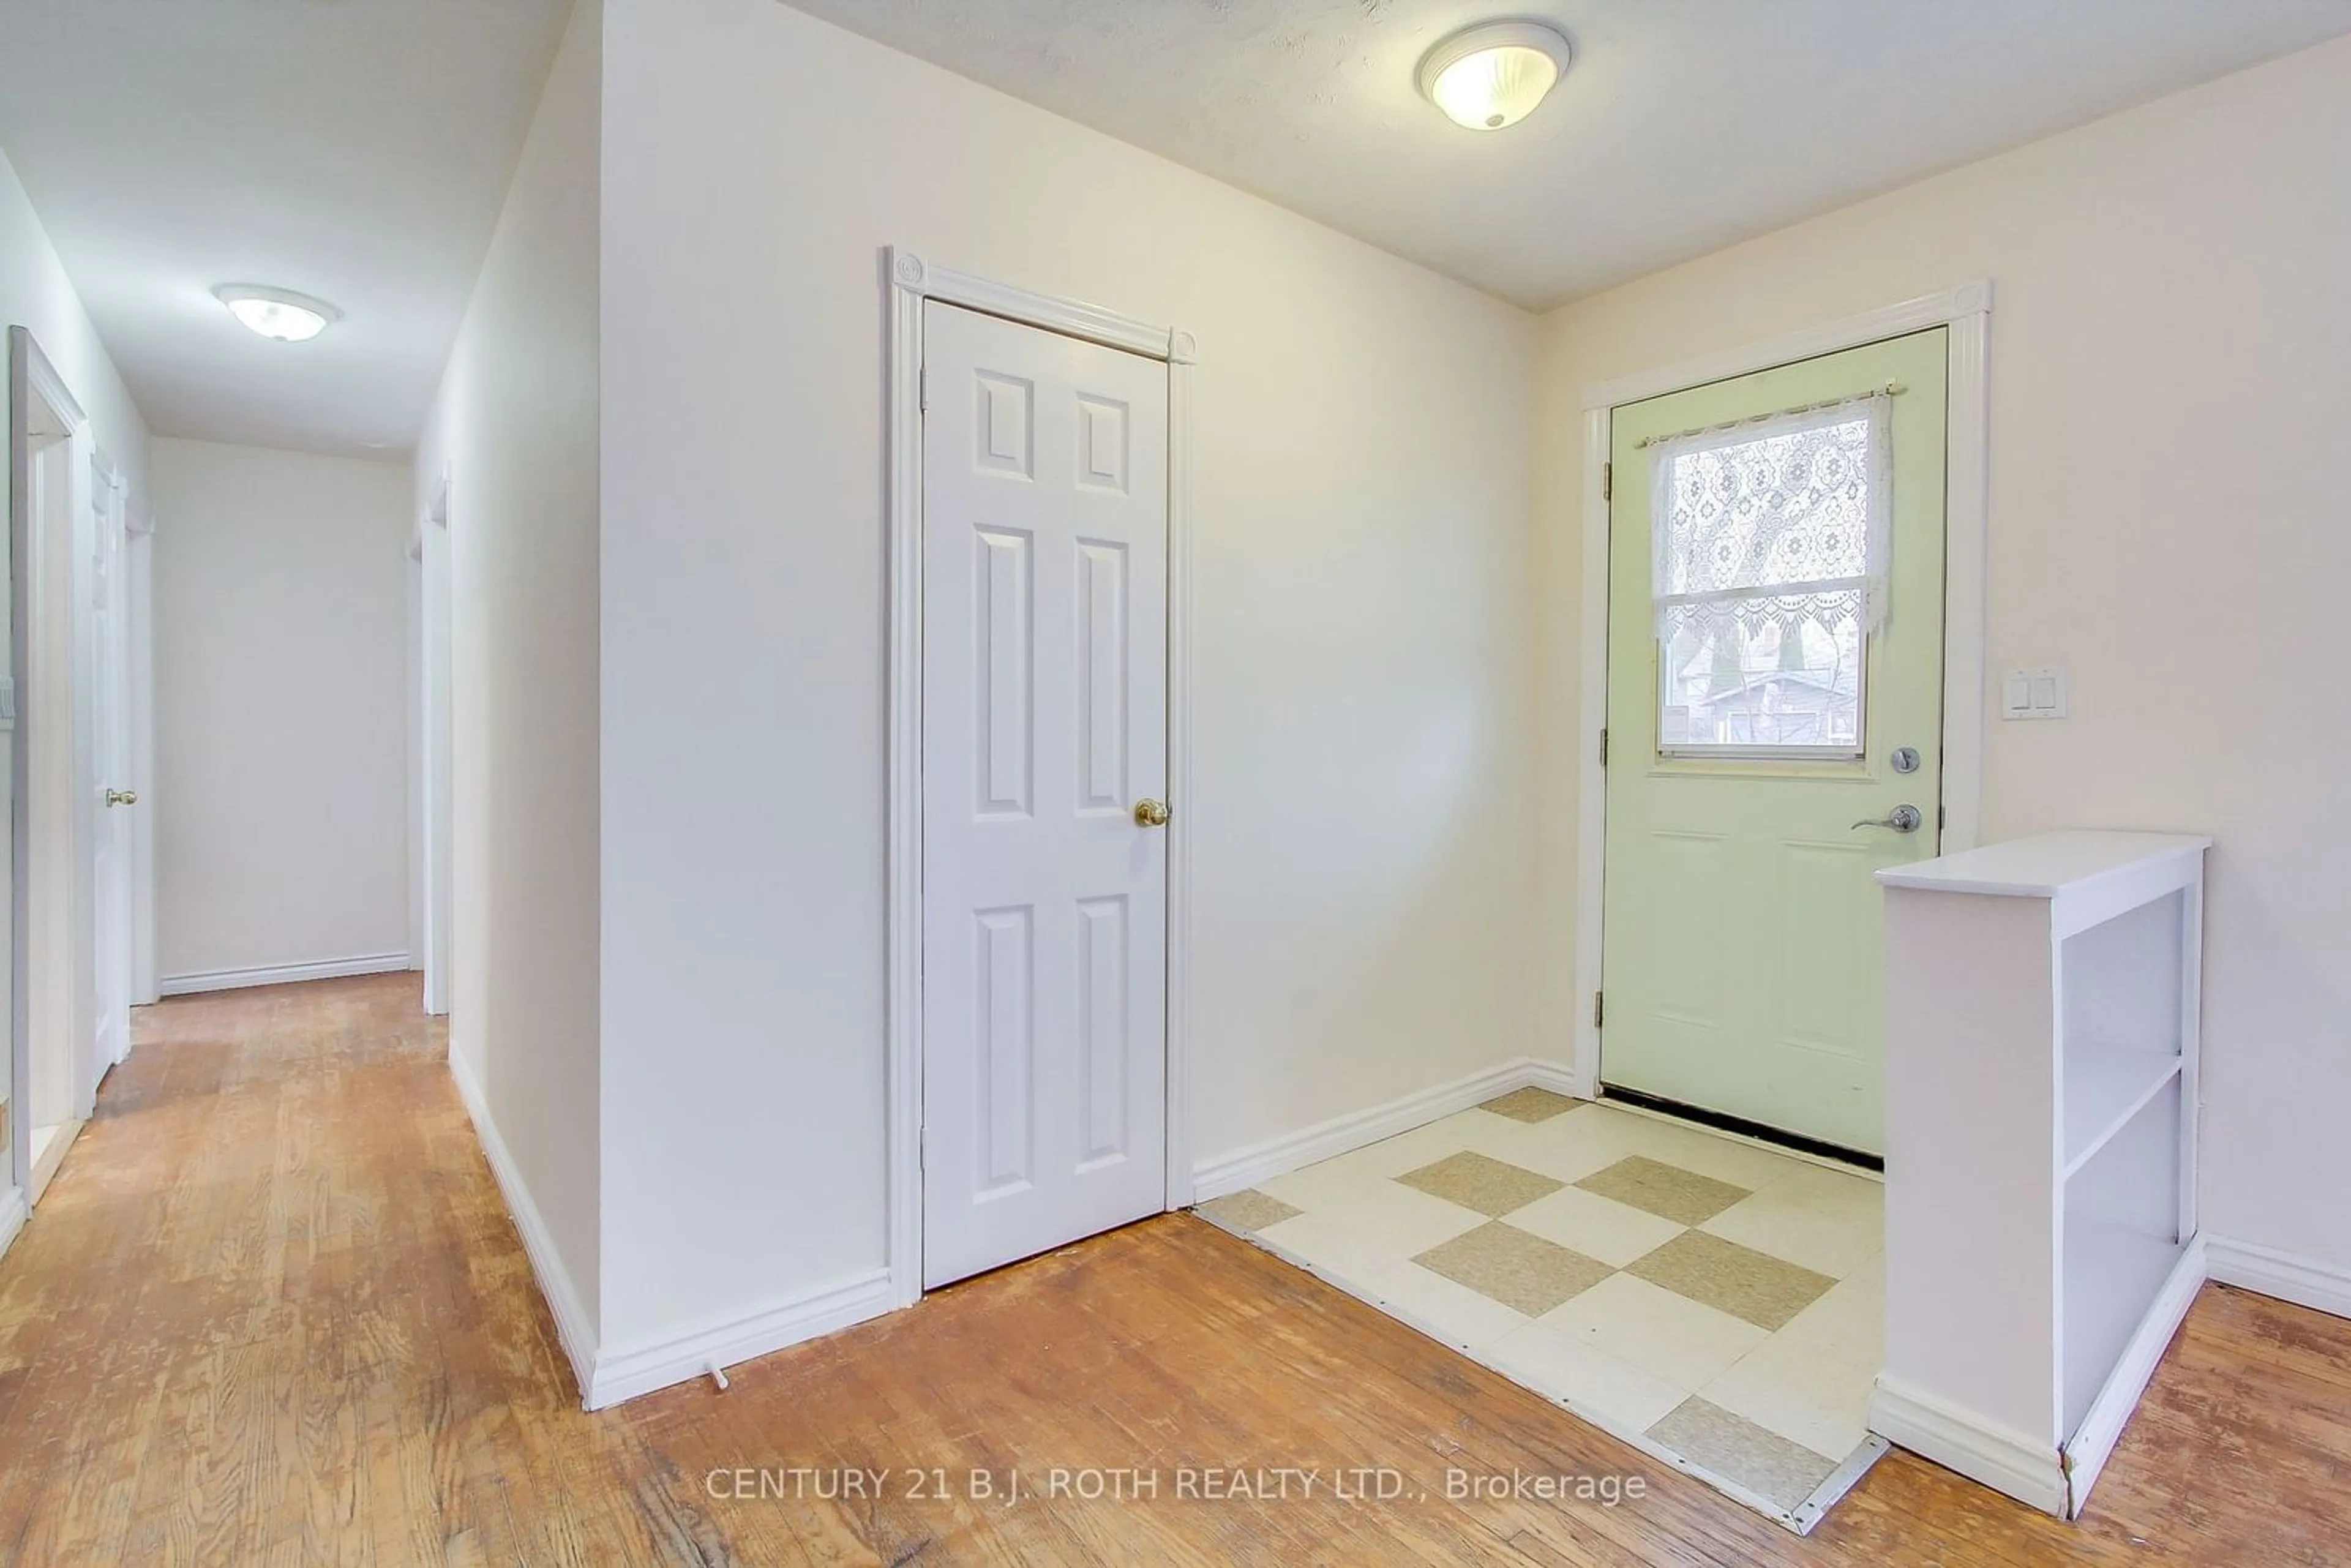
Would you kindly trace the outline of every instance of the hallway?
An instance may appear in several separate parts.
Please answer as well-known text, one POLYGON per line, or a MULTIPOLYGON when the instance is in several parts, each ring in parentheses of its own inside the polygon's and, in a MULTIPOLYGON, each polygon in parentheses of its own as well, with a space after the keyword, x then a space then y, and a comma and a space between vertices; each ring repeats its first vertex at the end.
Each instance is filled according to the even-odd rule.
POLYGON ((580 1412, 567 1365, 407 975, 181 998, 141 1012, 137 1052, 107 1081, 97 1115, 0 1274, 0 1563, 780 1563, 795 1562, 1542 1563, 2330 1563, 2351 1557, 2351 1533, 2326 1490, 2351 1462, 2351 1327, 2258 1297, 2207 1288, 2082 1524, 2070 1529, 1897 1452, 1810 1540, 1802 1542, 1331 1288, 1186 1216, 1148 1222, 936 1295, 916 1310, 735 1369, 730 1394, 695 1383, 591 1417, 580 1412), (1407 1489, 1395 1501, 1178 1498, 1179 1467, 1385 1469, 1407 1489), (1445 1500, 1445 1472, 1639 1478, 1646 1496, 1619 1503, 1445 1500), (1055 1467, 1161 1477, 1157 1500, 972 1501, 975 1469, 1040 1490, 1055 1467), (789 1471, 855 1466, 890 1471, 882 1502, 794 1497, 789 1471), (951 1501, 907 1498, 935 1469, 951 1501))

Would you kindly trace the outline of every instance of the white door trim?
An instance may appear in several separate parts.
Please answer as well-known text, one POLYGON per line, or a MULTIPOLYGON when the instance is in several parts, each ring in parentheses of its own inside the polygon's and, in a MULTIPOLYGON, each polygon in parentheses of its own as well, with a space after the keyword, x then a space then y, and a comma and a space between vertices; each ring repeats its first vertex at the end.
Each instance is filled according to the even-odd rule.
MULTIPOLYGON (((21 715, 31 695, 27 602, 31 532, 41 524, 31 515, 31 455, 36 442, 74 441, 88 421, 83 411, 26 328, 8 328, 8 495, 11 668, 15 715, 21 715), (42 417, 36 423, 35 403, 39 403, 42 417)), ((11 1179, 19 1194, 31 1194, 30 999, 30 822, 29 758, 19 716, 7 720, 13 775, 11 797, 11 1070, 9 1079, 11 1179)))
POLYGON ((132 816, 132 999, 135 1006, 152 1003, 160 998, 156 935, 156 865, 154 831, 154 662, 152 545, 156 528, 154 515, 140 497, 130 497, 126 509, 127 562, 130 587, 131 709, 133 789, 141 795, 141 808, 132 816))
POLYGON ((444 465, 416 527, 412 551, 419 570, 418 714, 419 868, 414 881, 423 902, 412 965, 422 969, 423 1010, 432 1016, 446 1016, 452 1008, 453 861, 451 849, 453 775, 451 593, 451 468, 444 465))
POLYGON ((1168 779, 1174 814, 1168 825, 1167 912, 1165 1203, 1171 1211, 1191 1203, 1186 988, 1190 821, 1188 664, 1191 374, 1197 345, 1190 333, 1144 323, 1098 307, 935 267, 904 247, 885 251, 888 280, 887 473, 888 581, 885 928, 886 941, 887 1265, 893 1305, 911 1305, 922 1294, 922 387, 924 302, 931 298, 1166 362, 1169 374, 1168 528, 1168 779))
POLYGON ((1947 528, 1941 851, 1948 853, 1973 847, 1980 834, 1985 691, 1984 644, 1989 417, 1987 345, 1993 287, 1981 280, 1813 329, 1585 388, 1583 398, 1584 427, 1581 665, 1577 706, 1578 772, 1574 1066, 1576 1092, 1589 1099, 1600 1092, 1600 1035, 1592 1003, 1601 986, 1606 772, 1599 752, 1606 712, 1610 506, 1604 480, 1612 445, 1612 411, 1619 406, 1930 329, 1948 327, 1947 528))

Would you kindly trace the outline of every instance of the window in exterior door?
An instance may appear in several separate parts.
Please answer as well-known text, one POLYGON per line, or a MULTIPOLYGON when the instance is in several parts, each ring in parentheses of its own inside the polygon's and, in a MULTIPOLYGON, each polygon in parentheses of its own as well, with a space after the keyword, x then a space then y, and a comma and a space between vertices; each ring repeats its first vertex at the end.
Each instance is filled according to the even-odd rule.
POLYGON ((1666 439, 1650 448, 1659 697, 1658 747, 1667 756, 1745 755, 1844 759, 1863 753, 1867 640, 1884 618, 1890 495, 1886 398, 1877 397, 1666 439))

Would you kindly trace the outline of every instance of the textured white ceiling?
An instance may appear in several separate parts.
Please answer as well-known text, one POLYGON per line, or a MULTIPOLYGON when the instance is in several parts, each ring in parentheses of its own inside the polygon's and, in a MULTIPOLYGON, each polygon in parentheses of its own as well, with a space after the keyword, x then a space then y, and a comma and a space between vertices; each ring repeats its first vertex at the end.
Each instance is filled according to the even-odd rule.
POLYGON ((413 444, 445 361, 569 10, 569 0, 0 0, 0 138, 112 356, 155 433, 329 452, 399 451, 413 444), (316 295, 341 307, 346 319, 310 344, 272 344, 241 329, 209 293, 220 282, 259 282, 316 295))
POLYGON ((2351 29, 2351 0, 792 0, 801 9, 1176 160, 1528 307, 1548 306, 2351 29), (1550 100, 1518 128, 1490 135, 1457 129, 1416 93, 1413 69, 1435 41, 1469 22, 1518 15, 1554 19, 1573 41, 1579 57, 1550 100))

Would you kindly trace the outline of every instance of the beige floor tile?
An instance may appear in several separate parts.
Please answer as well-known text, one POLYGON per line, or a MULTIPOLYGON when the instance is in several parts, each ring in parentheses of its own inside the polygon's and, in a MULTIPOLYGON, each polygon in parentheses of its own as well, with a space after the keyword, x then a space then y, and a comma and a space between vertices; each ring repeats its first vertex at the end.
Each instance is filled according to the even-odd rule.
POLYGON ((1499 1339, 1486 1350, 1487 1358, 1508 1376, 1540 1394, 1562 1402, 1588 1418, 1635 1432, 1644 1431, 1684 1401, 1687 1393, 1672 1382, 1590 1345, 1579 1336, 1539 1322, 1499 1339))
POLYGON ((1841 1462, 1791 1441, 1705 1399, 1694 1396, 1647 1429, 1650 1437, 1708 1469, 1731 1479, 1782 1509, 1792 1510, 1805 1500, 1841 1462))
POLYGON ((1394 1174, 1364 1162, 1361 1151, 1339 1159, 1319 1163, 1285 1175, 1259 1181, 1256 1188, 1310 1213, 1389 1180, 1394 1174))
POLYGON ((1430 1165, 1398 1176, 1395 1180, 1406 1186, 1497 1219, 1562 1188, 1560 1181, 1471 1150, 1463 1150, 1430 1165))
POLYGON ((1865 1177, 1817 1167, 1802 1167, 1709 1218, 1698 1227, 1707 1232, 1839 1279, 1852 1273, 1882 1251, 1884 1239, 1883 1186, 1865 1177))
POLYGON ((1885 1357, 1885 1291, 1880 1262, 1874 1260, 1864 1270, 1838 1282, 1792 1318, 1772 1336, 1775 1342, 1820 1363, 1834 1363, 1872 1377, 1883 1367, 1885 1357))
POLYGON ((1543 1313, 1606 1280, 1612 1272, 1609 1266, 1496 1220, 1416 1255, 1413 1260, 1425 1268, 1531 1316, 1543 1313))
POLYGON ((1685 1225, 1697 1225, 1749 1197, 1746 1190, 1696 1172, 1635 1154, 1584 1177, 1574 1185, 1586 1191, 1685 1225))
POLYGON ((1472 1352, 1531 1323, 1532 1316, 1406 1260, 1374 1264, 1346 1281, 1350 1288, 1378 1301, 1384 1309, 1457 1349, 1472 1352))
POLYGON ((1350 1281, 1368 1274, 1397 1260, 1393 1249, 1374 1241, 1359 1232, 1328 1218, 1310 1213, 1267 1226, 1254 1233, 1254 1239, 1334 1280, 1350 1281))
POLYGON ((1358 1186, 1370 1179, 1351 1170, 1339 1170, 1326 1163, 1259 1181, 1254 1189, 1271 1196, 1305 1212, 1311 1212, 1330 1200, 1333 1193, 1358 1186))
POLYGON ((1589 1107, 1581 1107, 1541 1123, 1526 1123, 1481 1110, 1465 1113, 1470 1124, 1461 1146, 1563 1182, 1572 1178, 1536 1165, 1533 1158, 1589 1107))
POLYGON ((1789 1342, 1785 1334, 1775 1335, 1698 1391, 1710 1402, 1821 1454, 1842 1457, 1859 1446, 1866 1437, 1866 1412, 1876 1367, 1824 1355, 1816 1348, 1789 1342))
POLYGON ((1683 1388, 1695 1390, 1723 1373, 1769 1337, 1754 1324, 1621 1272, 1587 1290, 1541 1317, 1540 1322, 1683 1388))
POLYGON ((1684 1225, 1573 1186, 1566 1186, 1510 1214, 1510 1224, 1620 1269, 1681 1234, 1684 1225))
POLYGON ((1581 1102, 1539 1087, 1528 1086, 1482 1103, 1479 1109, 1526 1124, 1540 1124, 1576 1108, 1581 1102))
POLYGON ((1245 1189, 1197 1206, 1198 1211, 1219 1224, 1245 1234, 1297 1216, 1304 1211, 1278 1198, 1254 1189, 1245 1189))
POLYGON ((1772 1332, 1780 1329, 1836 1283, 1828 1276, 1693 1229, 1627 1266, 1627 1273, 1772 1332))
POLYGON ((1633 1120, 1608 1107, 1587 1103, 1567 1113, 1541 1124, 1510 1124, 1507 1156, 1513 1162, 1567 1183, 1574 1182, 1634 1153, 1633 1130, 1625 1124, 1633 1120))
POLYGON ((1477 1227, 1486 1217, 1386 1178, 1355 1171, 1338 1176, 1325 1174, 1301 1183, 1304 1173, 1263 1183, 1259 1189, 1302 1210, 1304 1214, 1337 1223, 1370 1239, 1386 1258, 1406 1258, 1477 1227))

